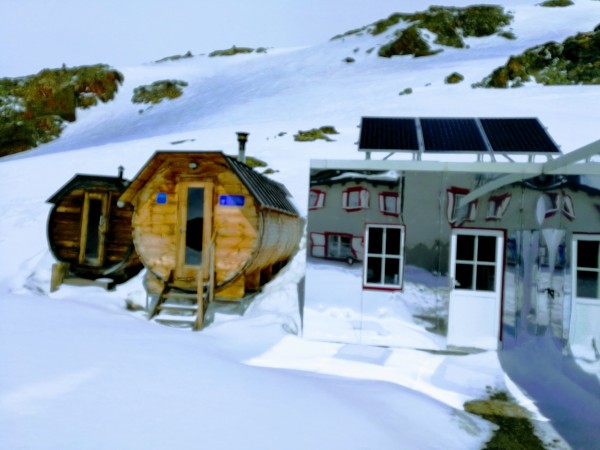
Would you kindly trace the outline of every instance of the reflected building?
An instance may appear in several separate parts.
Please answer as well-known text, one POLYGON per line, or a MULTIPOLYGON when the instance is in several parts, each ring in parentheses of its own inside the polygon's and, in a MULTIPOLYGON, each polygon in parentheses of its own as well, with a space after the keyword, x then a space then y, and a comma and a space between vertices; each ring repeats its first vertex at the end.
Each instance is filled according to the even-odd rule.
POLYGON ((309 338, 355 343, 430 349, 459 348, 493 349, 515 345, 520 333, 549 334, 559 346, 574 345, 589 346, 600 339, 600 164, 588 161, 600 151, 599 141, 563 156, 537 119, 467 119, 363 118, 359 150, 366 152, 368 159, 361 161, 312 161, 307 232, 307 268, 304 304, 304 335, 309 338), (411 160, 369 159, 374 152, 409 152, 411 160))

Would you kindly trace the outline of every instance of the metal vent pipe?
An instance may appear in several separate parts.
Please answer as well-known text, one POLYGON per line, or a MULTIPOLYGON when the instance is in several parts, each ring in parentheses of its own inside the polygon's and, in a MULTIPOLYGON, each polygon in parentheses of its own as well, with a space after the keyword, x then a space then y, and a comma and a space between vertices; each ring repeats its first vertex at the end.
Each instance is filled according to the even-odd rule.
POLYGON ((244 163, 246 162, 245 151, 245 146, 248 139, 248 137, 249 133, 245 132, 237 132, 238 141, 239 145, 238 158, 237 158, 240 162, 244 163))

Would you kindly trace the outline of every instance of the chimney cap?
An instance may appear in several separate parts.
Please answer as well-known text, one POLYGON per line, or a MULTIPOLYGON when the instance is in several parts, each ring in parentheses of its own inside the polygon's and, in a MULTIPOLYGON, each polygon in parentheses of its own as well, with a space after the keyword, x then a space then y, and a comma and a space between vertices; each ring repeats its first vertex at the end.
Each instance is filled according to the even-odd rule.
POLYGON ((248 138, 249 133, 247 132, 243 132, 239 131, 238 133, 237 131, 238 141, 241 142, 246 142, 248 138))

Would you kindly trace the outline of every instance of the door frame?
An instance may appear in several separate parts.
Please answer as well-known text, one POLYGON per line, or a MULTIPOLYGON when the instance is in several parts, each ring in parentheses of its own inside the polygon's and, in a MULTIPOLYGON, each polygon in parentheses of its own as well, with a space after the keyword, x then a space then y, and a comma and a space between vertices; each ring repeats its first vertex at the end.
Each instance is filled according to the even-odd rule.
POLYGON ((471 307, 479 305, 479 300, 492 302, 491 308, 497 316, 497 320, 491 321, 491 329, 489 335, 496 336, 496 342, 483 345, 484 348, 495 350, 502 340, 502 318, 504 298, 504 273, 506 254, 506 229, 460 228, 452 228, 449 252, 449 279, 450 283, 448 329, 447 337, 448 345, 452 345, 468 347, 478 347, 477 343, 470 344, 466 337, 467 333, 461 333, 461 326, 466 325, 459 320, 478 321, 477 312, 471 307), (455 285, 457 256, 457 235, 467 235, 479 237, 491 236, 496 237, 495 274, 494 291, 487 291, 472 289, 457 289, 455 285))
POLYGON ((569 322, 569 343, 572 345, 588 345, 591 339, 592 330, 600 319, 600 293, 599 291, 597 298, 585 297, 578 296, 577 275, 578 270, 587 269, 591 272, 599 272, 598 268, 578 267, 578 252, 577 248, 578 242, 583 241, 600 242, 600 233, 583 233, 573 232, 571 240, 571 290, 572 294, 571 315, 569 322))
POLYGON ((109 218, 111 199, 111 192, 93 192, 85 191, 84 196, 82 210, 80 234, 80 245, 78 259, 78 263, 95 267, 99 267, 103 265, 105 256, 105 250, 106 236, 108 229, 109 218), (90 205, 90 200, 101 200, 101 213, 98 228, 97 258, 88 258, 86 255, 88 235, 90 205))
POLYGON ((177 207, 178 225, 176 232, 176 264, 173 277, 177 280, 196 280, 199 272, 207 273, 208 267, 208 259, 204 257, 210 245, 212 230, 213 203, 213 196, 214 184, 212 179, 203 179, 185 180, 178 182, 178 203, 177 207), (202 253, 200 265, 189 265, 185 263, 186 249, 188 188, 204 188, 203 220, 202 253))

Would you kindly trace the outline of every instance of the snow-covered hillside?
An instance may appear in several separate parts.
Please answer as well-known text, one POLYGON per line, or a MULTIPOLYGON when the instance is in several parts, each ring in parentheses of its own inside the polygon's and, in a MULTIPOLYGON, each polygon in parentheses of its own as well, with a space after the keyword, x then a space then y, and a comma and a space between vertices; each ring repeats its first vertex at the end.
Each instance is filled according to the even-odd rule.
MULTIPOLYGON (((147 322, 143 313, 125 310, 125 300, 142 305, 146 299, 140 276, 109 293, 97 287, 62 287, 57 293, 48 293, 51 259, 46 238, 47 199, 76 173, 117 175, 117 166, 125 166, 125 177, 131 179, 156 150, 222 150, 233 155, 237 149, 235 131, 249 131, 248 154, 266 161, 275 172, 272 177, 288 186, 301 213, 306 214, 309 159, 357 159, 358 125, 362 116, 538 117, 565 153, 598 139, 600 88, 596 86, 545 87, 533 84, 510 90, 474 89, 470 87, 514 55, 532 46, 594 29, 600 16, 600 1, 582 0, 567 8, 541 8, 532 0, 503 2, 514 14, 514 41, 500 37, 470 38, 466 49, 447 48, 436 56, 380 58, 368 50, 381 44, 387 36, 350 36, 306 48, 270 49, 266 53, 209 58, 206 54, 176 61, 117 68, 126 78, 115 101, 83 111, 56 142, 0 160, 0 436, 0 448, 15 449, 142 448, 285 449, 436 449, 480 449, 492 433, 493 425, 461 410, 465 401, 486 396, 491 391, 508 390, 536 415, 536 408, 503 373, 495 352, 458 356, 404 349, 386 349, 304 341, 297 333, 300 328, 297 285, 304 272, 304 251, 259 295, 243 317, 217 314, 214 323, 202 333, 189 333, 147 322), (181 97, 146 109, 130 102, 134 87, 164 79, 184 80, 189 84, 181 97), (327 125, 336 127, 335 141, 295 142, 294 133, 327 125), (448 85, 443 79, 454 71, 465 75, 464 83, 448 85), (411 95, 398 95, 407 88, 413 89, 411 95)), ((539 427, 547 443, 555 436, 542 420, 539 427)), ((467 2, 435 2, 460 6, 467 2)))

